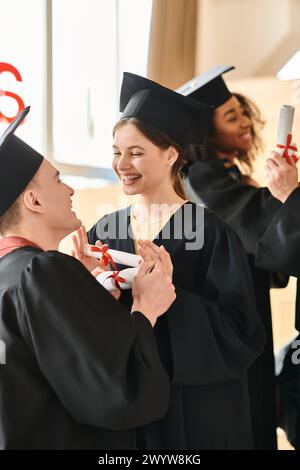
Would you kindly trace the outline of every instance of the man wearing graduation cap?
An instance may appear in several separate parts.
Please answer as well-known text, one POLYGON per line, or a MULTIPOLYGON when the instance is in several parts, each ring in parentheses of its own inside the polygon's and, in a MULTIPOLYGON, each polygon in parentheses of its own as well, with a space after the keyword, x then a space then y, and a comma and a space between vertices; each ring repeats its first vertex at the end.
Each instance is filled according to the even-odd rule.
POLYGON ((260 141, 257 132, 259 112, 247 98, 230 92, 222 75, 232 70, 234 66, 216 66, 180 87, 178 92, 212 106, 215 110, 207 140, 202 148, 194 148, 194 153, 186 169, 185 189, 191 200, 203 202, 209 209, 213 210, 227 222, 240 237, 248 254, 248 259, 256 295, 258 311, 267 333, 267 342, 263 353, 251 367, 248 374, 252 417, 254 449, 273 449, 277 448, 276 433, 276 408, 274 359, 270 294, 270 287, 285 287, 288 278, 282 275, 262 270, 255 266, 256 245, 282 204, 273 197, 268 188, 261 188, 248 176, 243 175, 236 164, 237 160, 242 169, 247 162, 250 169, 256 142, 260 141))
POLYGON ((0 449, 130 449, 135 445, 131 429, 162 417, 168 405, 168 380, 159 358, 152 328, 158 316, 168 309, 175 297, 174 288, 169 277, 164 273, 160 261, 142 264, 136 278, 132 315, 110 295, 77 260, 57 251, 59 240, 82 225, 71 208, 72 189, 60 181, 58 172, 47 160, 13 133, 28 112, 27 107, 11 124, 0 140, 0 232, 0 339, 6 346, 6 364, 0 365, 0 449))

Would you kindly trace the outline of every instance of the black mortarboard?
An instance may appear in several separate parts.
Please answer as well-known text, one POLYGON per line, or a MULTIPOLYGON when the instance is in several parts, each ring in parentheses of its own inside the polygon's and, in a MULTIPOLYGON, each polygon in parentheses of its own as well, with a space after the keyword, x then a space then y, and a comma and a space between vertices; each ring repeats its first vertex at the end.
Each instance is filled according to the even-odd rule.
POLYGON ((31 180, 43 161, 43 157, 26 143, 14 135, 15 131, 29 111, 30 106, 21 111, 18 115, 11 123, 4 133, 0 138, 0 217, 4 214, 17 199, 31 180))
POLYGON ((184 149, 188 144, 201 144, 206 136, 212 111, 209 107, 192 99, 185 97, 180 94, 146 78, 130 73, 124 72, 120 98, 120 111, 123 113, 121 119, 131 117, 135 117, 142 121, 146 122, 167 135, 184 149))
POLYGON ((176 90, 177 92, 213 107, 216 108, 226 102, 232 95, 228 89, 222 77, 223 74, 235 68, 234 66, 216 66, 189 81, 176 90))

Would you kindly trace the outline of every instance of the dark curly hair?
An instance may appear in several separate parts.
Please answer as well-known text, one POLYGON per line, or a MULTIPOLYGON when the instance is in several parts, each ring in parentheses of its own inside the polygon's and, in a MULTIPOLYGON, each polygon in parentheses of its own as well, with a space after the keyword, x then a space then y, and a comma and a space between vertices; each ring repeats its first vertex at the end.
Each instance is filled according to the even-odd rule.
MULTIPOLYGON (((253 163, 256 157, 257 153, 263 150, 263 142, 260 134, 265 123, 261 116, 261 113, 258 107, 250 99, 243 95, 238 93, 232 93, 232 96, 236 97, 241 105, 246 115, 249 119, 251 124, 251 131, 253 142, 251 149, 249 151, 241 150, 237 151, 236 155, 236 159, 240 162, 242 167, 246 174, 251 174, 253 170, 253 163)), ((203 146, 190 146, 187 154, 186 155, 187 164, 183 171, 186 173, 187 167, 193 162, 200 159, 216 158, 216 149, 213 140, 215 130, 212 121, 207 138, 203 146)))

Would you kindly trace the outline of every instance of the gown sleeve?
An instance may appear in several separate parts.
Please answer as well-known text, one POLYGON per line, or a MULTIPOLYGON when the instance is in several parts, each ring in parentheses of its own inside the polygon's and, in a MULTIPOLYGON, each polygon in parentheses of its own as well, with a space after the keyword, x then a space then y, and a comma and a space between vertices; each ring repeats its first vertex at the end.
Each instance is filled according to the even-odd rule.
POLYGON ((253 361, 258 357, 264 347, 265 339, 264 329, 259 319, 256 309, 253 290, 245 252, 237 236, 228 229, 224 229, 215 244, 202 288, 200 293, 191 292, 175 283, 176 287, 177 298, 169 310, 168 319, 173 360, 173 384, 190 385, 201 385, 237 379, 244 374, 253 361))
POLYGON ((38 362, 40 369, 65 408, 76 422, 100 427, 110 430, 126 430, 162 418, 168 406, 169 380, 160 362, 152 327, 146 318, 139 311, 131 314, 104 289, 77 260, 56 252, 47 252, 33 259, 22 274, 19 296, 25 313, 25 330, 24 335, 38 362))
POLYGON ((270 270, 280 270, 285 273, 298 277, 300 276, 300 260, 299 256, 300 244, 300 187, 293 191, 293 192, 282 206, 275 216, 264 234, 257 244, 256 255, 256 264, 260 267, 270 270))
POLYGON ((242 241, 247 253, 254 255, 258 239, 262 236, 276 213, 281 206, 281 203, 273 197, 267 188, 257 188, 245 184, 235 179, 221 166, 219 162, 199 161, 193 164, 189 169, 186 181, 187 192, 195 202, 202 202, 211 210, 217 213, 239 236, 242 241))

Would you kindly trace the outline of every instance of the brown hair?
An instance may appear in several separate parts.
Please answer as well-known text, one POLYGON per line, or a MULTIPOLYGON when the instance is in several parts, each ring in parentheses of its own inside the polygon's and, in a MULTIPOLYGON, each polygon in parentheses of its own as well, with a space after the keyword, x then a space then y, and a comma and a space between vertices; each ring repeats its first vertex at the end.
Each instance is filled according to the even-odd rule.
POLYGON ((113 137, 119 127, 128 123, 132 124, 149 140, 155 145, 161 149, 166 149, 172 145, 178 152, 178 157, 172 166, 171 171, 171 175, 174 189, 178 196, 187 200, 183 185, 183 179, 182 168, 185 162, 183 149, 176 143, 167 135, 149 124, 134 117, 130 117, 119 120, 115 125, 113 129, 113 137))
MULTIPOLYGON (((241 150, 237 151, 236 158, 244 169, 246 174, 251 174, 253 170, 253 163, 259 151, 263 150, 263 145, 260 133, 265 123, 261 116, 261 113, 258 107, 250 99, 239 93, 234 93, 231 95, 236 97, 241 105, 246 115, 249 119, 251 124, 251 132, 253 140, 253 145, 249 151, 241 150)), ((202 147, 196 146, 190 146, 187 156, 187 161, 188 165, 194 161, 203 159, 216 158, 216 148, 214 144, 214 135, 215 131, 212 120, 206 141, 202 147)))
POLYGON ((10 207, 0 218, 0 235, 3 236, 5 235, 7 231, 17 226, 20 220, 20 210, 19 197, 10 207))

